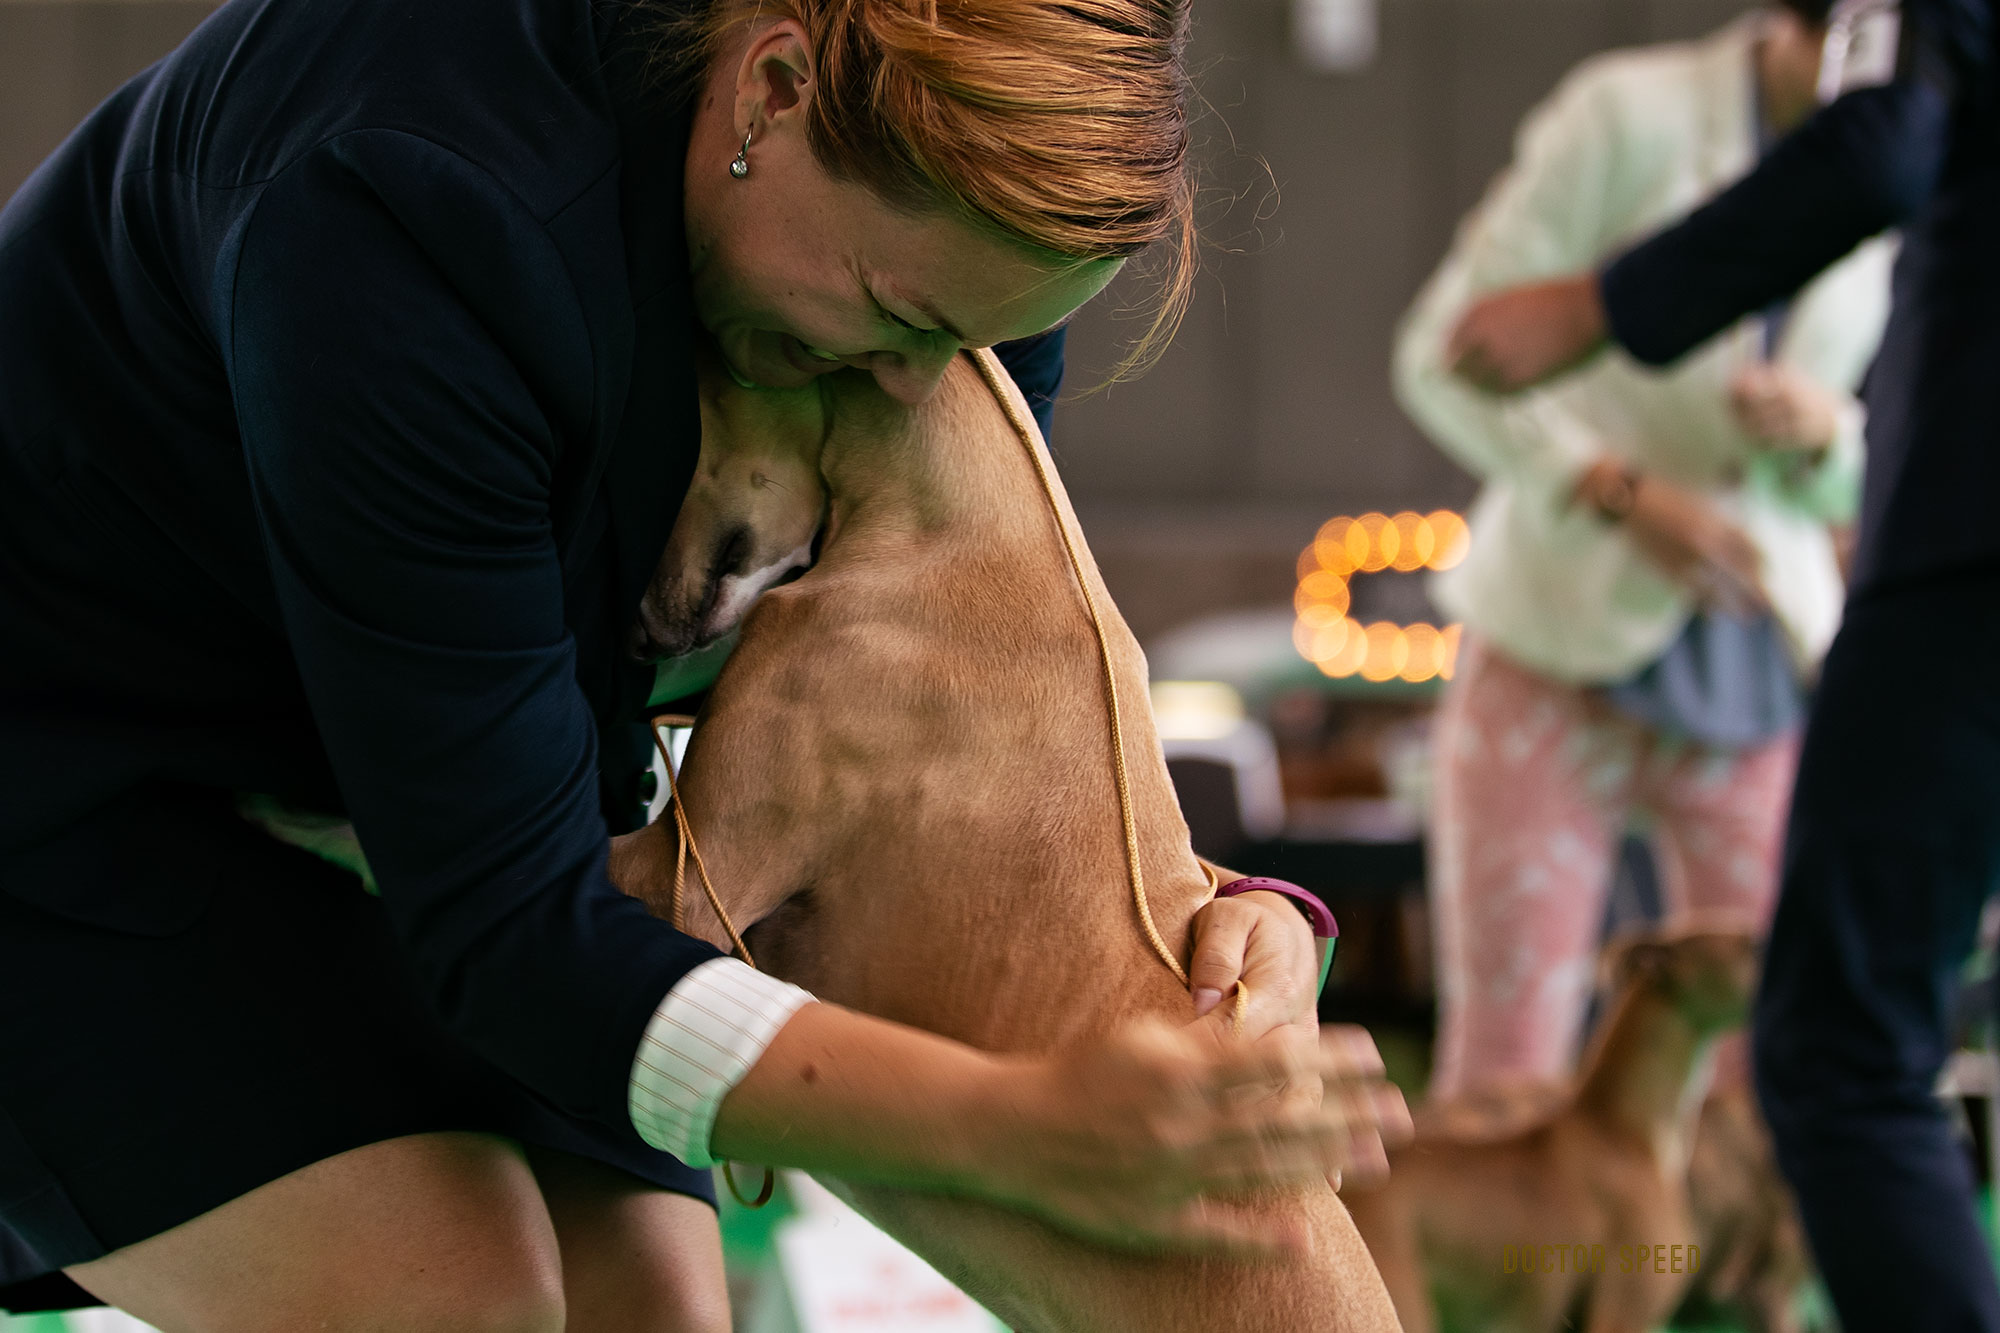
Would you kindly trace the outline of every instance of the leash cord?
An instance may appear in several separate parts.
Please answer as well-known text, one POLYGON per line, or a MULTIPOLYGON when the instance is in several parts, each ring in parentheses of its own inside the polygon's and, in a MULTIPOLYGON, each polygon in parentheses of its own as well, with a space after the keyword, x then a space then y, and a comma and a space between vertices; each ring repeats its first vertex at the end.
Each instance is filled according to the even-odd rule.
MULTIPOLYGON (((1165 942, 1154 921, 1145 884, 1125 751, 1121 706, 1111 645, 1077 546, 1065 520, 1052 477, 1036 443, 1040 433, 1024 418, 1010 393, 997 359, 989 350, 977 349, 971 355, 1024 447, 1034 467, 1083 600, 1096 639, 1109 711, 1114 767, 1130 886, 1141 925, 1154 951, 1185 987, 1192 988, 1189 974, 1165 942)), ((1234 1027, 1240 1036, 1246 1018, 1248 989, 1239 979, 1235 994, 1234 1027)), ((1211 897, 1219 886, 1215 868, 1198 857, 1211 897)))
POLYGON ((686 859, 692 855, 698 878, 707 899, 729 938, 733 953, 753 969, 756 964, 729 916, 709 876, 678 789, 677 769, 669 747, 662 736, 662 726, 692 726, 694 718, 672 715, 662 715, 652 719, 651 730, 668 776, 670 804, 674 813, 678 837, 675 868, 670 901, 670 920, 676 929, 683 929, 682 914, 686 859))

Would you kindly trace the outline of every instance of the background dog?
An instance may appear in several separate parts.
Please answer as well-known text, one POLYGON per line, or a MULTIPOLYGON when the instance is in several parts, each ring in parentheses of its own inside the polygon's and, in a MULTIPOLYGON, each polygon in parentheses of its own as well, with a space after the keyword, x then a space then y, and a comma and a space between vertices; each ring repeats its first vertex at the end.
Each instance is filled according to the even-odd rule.
POLYGON ((1437 1328, 1533 1333, 1569 1328, 1638 1333, 1664 1323, 1706 1255, 1690 1252, 1703 1242, 1686 1190, 1689 1156, 1715 1038, 1745 1020, 1756 973, 1756 939, 1745 925, 1712 922, 1628 939, 1611 954, 1614 998, 1571 1093, 1526 1088, 1425 1110, 1412 1143, 1394 1154, 1388 1184, 1348 1200, 1407 1330, 1437 1328))

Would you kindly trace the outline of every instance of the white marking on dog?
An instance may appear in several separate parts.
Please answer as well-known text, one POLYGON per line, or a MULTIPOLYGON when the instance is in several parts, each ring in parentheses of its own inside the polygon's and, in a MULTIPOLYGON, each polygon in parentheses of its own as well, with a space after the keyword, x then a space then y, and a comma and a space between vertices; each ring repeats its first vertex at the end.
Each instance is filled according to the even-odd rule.
POLYGON ((727 575, 719 581, 714 605, 701 628, 701 638, 706 642, 736 629, 756 599, 792 569, 811 567, 813 546, 808 541, 773 562, 742 575, 727 575))

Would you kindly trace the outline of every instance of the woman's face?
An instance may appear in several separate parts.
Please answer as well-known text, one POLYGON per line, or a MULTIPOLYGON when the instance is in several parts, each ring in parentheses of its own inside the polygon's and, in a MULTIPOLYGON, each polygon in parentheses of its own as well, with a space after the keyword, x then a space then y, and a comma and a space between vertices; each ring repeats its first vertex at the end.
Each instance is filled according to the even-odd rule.
POLYGON ((958 218, 898 211, 865 187, 835 179, 817 162, 805 138, 803 109, 813 90, 797 26, 785 21, 761 31, 736 62, 723 62, 699 105, 686 166, 687 227, 696 310, 735 375, 753 385, 794 388, 843 365, 868 369, 888 394, 910 404, 928 397, 958 350, 1026 337, 1053 327, 1102 289, 1118 271, 1119 261, 1065 262, 1048 258, 958 218), (747 176, 737 179, 728 170, 748 125, 756 126, 747 176))

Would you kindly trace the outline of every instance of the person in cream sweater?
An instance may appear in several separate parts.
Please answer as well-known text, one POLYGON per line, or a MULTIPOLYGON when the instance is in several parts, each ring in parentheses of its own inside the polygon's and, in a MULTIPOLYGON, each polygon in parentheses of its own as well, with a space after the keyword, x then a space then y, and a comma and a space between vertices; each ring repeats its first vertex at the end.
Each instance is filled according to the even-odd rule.
POLYGON ((1635 817, 1651 828, 1670 911, 1730 907, 1767 920, 1807 687, 1837 627, 1844 590, 1831 529, 1853 518, 1861 475, 1862 410, 1853 396, 1886 322, 1891 244, 1866 243, 1788 302, 1734 325, 1666 373, 1614 353, 1551 385, 1508 398, 1489 397, 1453 375, 1450 335, 1464 309, 1487 290, 1590 267, 1744 175, 1768 145, 1815 109, 1826 0, 1785 0, 1698 41, 1607 53, 1581 64, 1523 122, 1512 161, 1468 218, 1399 330, 1394 379, 1403 406, 1441 448, 1482 478, 1467 559, 1434 581, 1433 598, 1465 626, 1464 648, 1438 715, 1431 865, 1440 979, 1440 1031, 1432 1095, 1569 1070, 1592 984, 1595 950, 1616 848, 1635 817))

